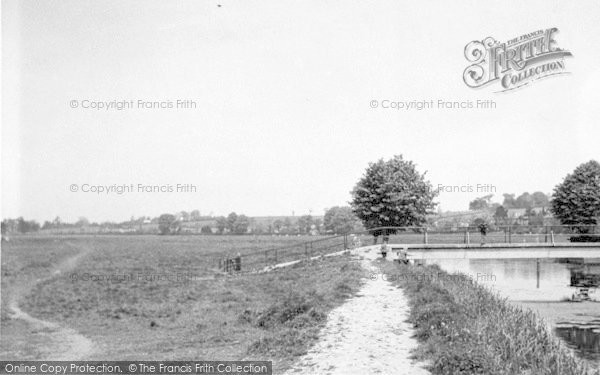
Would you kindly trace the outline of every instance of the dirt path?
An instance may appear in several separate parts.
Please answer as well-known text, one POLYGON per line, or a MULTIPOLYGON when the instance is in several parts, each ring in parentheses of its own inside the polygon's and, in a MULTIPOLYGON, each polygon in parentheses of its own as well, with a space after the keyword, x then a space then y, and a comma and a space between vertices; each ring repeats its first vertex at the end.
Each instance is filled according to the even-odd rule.
MULTIPOLYGON (((411 325, 407 322, 409 311, 407 300, 402 290, 379 277, 371 277, 365 284, 358 295, 330 313, 326 326, 321 332, 319 342, 285 374, 393 374, 414 375, 429 374, 423 364, 410 360, 411 352, 418 344, 412 337, 414 333, 411 325)), ((371 270, 371 260, 379 255, 371 248, 363 250, 363 265, 371 270)))
POLYGON ((39 283, 47 281, 56 276, 74 269, 80 259, 90 252, 92 248, 85 248, 78 254, 69 258, 62 262, 51 271, 51 275, 42 279, 37 279, 34 283, 19 286, 12 294, 9 301, 9 308, 11 311, 11 318, 21 320, 27 323, 29 329, 41 335, 43 335, 49 340, 49 345, 43 350, 44 358, 36 358, 47 360, 77 360, 86 358, 93 350, 93 342, 69 327, 63 327, 56 323, 38 319, 21 310, 18 303, 39 283))

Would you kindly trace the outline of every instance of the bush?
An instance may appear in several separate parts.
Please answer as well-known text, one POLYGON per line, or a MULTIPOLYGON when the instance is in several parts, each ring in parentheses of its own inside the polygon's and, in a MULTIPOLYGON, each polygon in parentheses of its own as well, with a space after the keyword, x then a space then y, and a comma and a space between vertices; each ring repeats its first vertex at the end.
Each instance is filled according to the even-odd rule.
POLYGON ((270 328, 290 322, 300 316, 310 312, 309 317, 321 319, 321 315, 317 311, 318 308, 316 303, 319 298, 319 296, 315 294, 309 295, 302 295, 295 293, 291 293, 283 300, 272 305, 257 316, 255 324, 259 327, 264 328, 270 328))
POLYGON ((580 236, 575 236, 569 237, 569 241, 572 242, 600 242, 600 235, 595 235, 597 236, 591 235, 578 235, 580 236))

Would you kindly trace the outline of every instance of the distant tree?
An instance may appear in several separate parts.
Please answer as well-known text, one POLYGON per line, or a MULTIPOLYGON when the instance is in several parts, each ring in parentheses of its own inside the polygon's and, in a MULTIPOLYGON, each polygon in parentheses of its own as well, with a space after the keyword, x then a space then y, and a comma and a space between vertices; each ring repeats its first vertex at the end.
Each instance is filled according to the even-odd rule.
POLYGON ((21 217, 17 218, 17 232, 22 233, 24 233, 28 232, 28 226, 27 222, 22 218, 24 217, 21 217))
POLYGON ((544 219, 543 214, 538 214, 540 215, 534 214, 530 214, 528 217, 528 224, 531 226, 540 226, 544 225, 544 219))
POLYGON ((196 209, 194 210, 192 210, 190 214, 190 219, 193 221, 199 221, 201 217, 200 211, 196 209))
POLYGON ((516 200, 515 205, 516 203, 516 208, 522 208, 529 209, 533 207, 533 196, 527 192, 524 192, 524 193, 517 197, 516 200))
POLYGON ((212 234, 212 228, 208 225, 203 225, 201 229, 201 234, 212 234))
POLYGON ((324 218, 324 222, 325 230, 330 231, 334 233, 339 234, 347 233, 353 231, 357 227, 359 223, 359 219, 354 213, 351 207, 346 206, 342 207, 336 206, 329 209, 325 212, 324 218))
POLYGON ((496 222, 497 223, 505 223, 505 222, 508 217, 508 211, 502 206, 498 206, 495 211, 494 215, 494 219, 496 222))
POLYGON ((223 216, 221 216, 216 219, 217 234, 223 234, 224 232, 228 227, 228 219, 223 216))
POLYGON ((272 224, 273 229, 277 231, 279 233, 281 230, 284 224, 282 220, 278 219, 276 219, 272 224))
POLYGON ((284 234, 289 234, 293 232, 293 226, 291 221, 289 217, 285 217, 283 221, 282 230, 284 234))
POLYGON ((483 218, 476 218, 472 221, 471 225, 477 227, 477 228, 483 224, 485 224, 487 223, 485 219, 483 218))
POLYGON ((177 232, 177 225, 176 218, 174 215, 170 214, 162 214, 159 218, 159 224, 158 228, 161 235, 171 234, 177 232))
POLYGON ((474 211, 489 209, 491 204, 491 199, 494 195, 492 194, 477 198, 469 203, 469 210, 476 210, 474 211))
MULTIPOLYGON (((75 224, 75 226, 80 227, 89 226, 89 224, 90 224, 88 219, 84 217, 79 217, 78 221, 75 224)), ((134 221, 133 219, 132 221, 134 221)))
POLYGON ((547 207, 549 204, 549 197, 544 193, 539 191, 532 193, 533 207, 547 207))
POLYGON ((588 162, 580 165, 572 173, 567 175, 561 183, 555 187, 551 202, 551 209, 554 214, 563 224, 570 225, 596 225, 600 216, 600 163, 594 160, 588 162))
POLYGON ((256 222, 252 220, 251 219, 250 231, 254 234, 259 234, 270 233, 270 226, 265 224, 261 222, 256 222))
POLYGON ((515 194, 505 194, 507 193, 503 194, 504 199, 502 205, 504 207, 507 209, 510 208, 515 208, 516 206, 515 194))
POLYGON ((315 219, 314 220, 314 225, 318 233, 319 231, 319 234, 322 230, 323 222, 321 219, 317 218, 315 219))
MULTIPOLYGON (((249 218, 245 215, 242 214, 238 216, 237 215, 233 225, 233 230, 232 232, 236 234, 243 234, 247 233, 250 222, 249 218)), ((228 220, 229 222, 229 217, 228 220)))
POLYGON ((310 233, 311 227, 313 224, 313 219, 311 215, 303 215, 298 218, 298 224, 297 222, 299 233, 302 234, 306 234, 310 233))
POLYGON ((4 235, 10 232, 10 227, 9 223, 7 219, 3 219, 5 220, 2 220, 0 228, 1 228, 1 234, 4 235))
POLYGON ((34 220, 28 221, 23 218, 24 217, 18 217, 14 223, 13 227, 17 232, 22 233, 26 233, 39 231, 40 227, 39 223, 38 223, 34 220))
POLYGON ((235 212, 231 212, 227 217, 227 229, 232 233, 236 232, 235 231, 235 223, 237 220, 238 216, 235 212))
POLYGON ((190 221, 190 214, 186 211, 182 211, 179 213, 179 217, 181 217, 181 220, 186 221, 190 221))
MULTIPOLYGON (((435 207, 434 199, 437 194, 430 182, 425 180, 425 175, 418 172, 413 162, 404 160, 400 154, 387 161, 381 159, 375 163, 370 163, 363 176, 353 189, 351 205, 354 212, 367 229, 389 226, 416 226, 424 224, 427 216, 435 207)), ((393 231, 372 231, 376 242, 379 235, 386 235, 393 231)))

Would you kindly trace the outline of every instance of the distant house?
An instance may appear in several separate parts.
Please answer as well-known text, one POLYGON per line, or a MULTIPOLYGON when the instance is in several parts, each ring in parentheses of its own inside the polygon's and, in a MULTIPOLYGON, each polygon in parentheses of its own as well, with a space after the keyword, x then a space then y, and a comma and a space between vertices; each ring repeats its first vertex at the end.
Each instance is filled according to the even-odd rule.
POLYGON ((510 208, 508 209, 507 210, 507 217, 510 219, 518 219, 526 216, 526 209, 524 208, 510 208))
POLYGON ((515 223, 521 225, 526 225, 528 224, 528 220, 526 216, 527 212, 527 209, 523 208, 510 208, 508 209, 507 210, 507 218, 509 222, 515 223))
POLYGON ((543 206, 540 206, 536 207, 532 207, 530 211, 532 215, 545 216, 547 213, 547 207, 543 206))

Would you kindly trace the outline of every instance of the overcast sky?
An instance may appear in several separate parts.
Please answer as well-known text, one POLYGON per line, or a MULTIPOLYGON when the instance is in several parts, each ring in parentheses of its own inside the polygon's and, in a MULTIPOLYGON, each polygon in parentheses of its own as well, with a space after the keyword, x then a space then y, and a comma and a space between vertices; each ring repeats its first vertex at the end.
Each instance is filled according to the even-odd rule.
MULTIPOLYGON (((165 1, 2 1, 2 97, 2 216, 49 220, 58 215, 69 222, 83 215, 93 221, 126 219, 130 217, 196 209, 205 214, 225 215, 232 211, 253 215, 322 214, 326 207, 348 204, 349 193, 370 162, 400 154, 414 162, 434 186, 492 184, 497 190, 494 199, 500 201, 503 193, 549 192, 576 166, 591 159, 600 159, 600 94, 599 1, 459 2, 437 1, 165 1), (540 80, 519 90, 495 94, 499 86, 471 90, 461 78, 468 63, 463 54, 466 43, 492 36, 502 42, 533 31, 557 26, 556 43, 574 54, 564 62, 570 74, 540 80), (487 110, 470 109, 406 111, 370 107, 371 100, 495 101, 498 108, 487 110), (175 185, 196 184, 196 193, 152 193, 98 194, 81 192, 83 185, 175 185), (99 110, 82 108, 84 101, 169 101, 175 104, 178 99, 196 101, 197 108, 99 110)), ((442 193, 438 199, 443 210, 465 210, 472 199, 486 194, 474 193, 442 193)))

